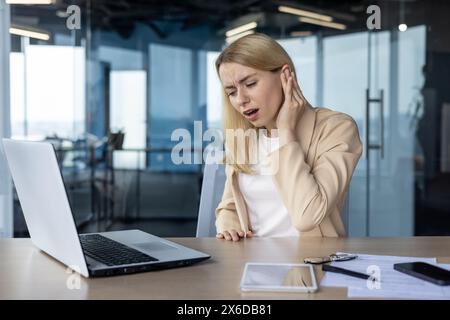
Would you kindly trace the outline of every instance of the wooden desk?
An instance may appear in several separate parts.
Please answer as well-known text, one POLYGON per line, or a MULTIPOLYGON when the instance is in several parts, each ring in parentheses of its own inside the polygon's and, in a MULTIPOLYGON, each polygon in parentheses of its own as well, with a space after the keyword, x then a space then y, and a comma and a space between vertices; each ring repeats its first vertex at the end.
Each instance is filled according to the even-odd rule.
MULTIPOLYGON (((304 257, 324 255, 340 251, 374 254, 437 257, 439 262, 450 263, 450 237, 415 237, 413 238, 307 238, 303 239, 291 238, 266 239, 258 238, 249 239, 235 243, 211 238, 175 238, 170 240, 213 255, 211 259, 189 267, 106 278, 96 278, 88 279, 81 277, 80 289, 68 289, 67 284, 70 274, 66 272, 65 266, 39 251, 28 239, 0 239, 0 299, 347 299, 346 288, 320 288, 318 292, 311 294, 283 293, 243 293, 238 289, 245 262, 302 262, 304 257)), ((321 268, 316 268, 316 275, 319 282, 322 276, 321 268)))

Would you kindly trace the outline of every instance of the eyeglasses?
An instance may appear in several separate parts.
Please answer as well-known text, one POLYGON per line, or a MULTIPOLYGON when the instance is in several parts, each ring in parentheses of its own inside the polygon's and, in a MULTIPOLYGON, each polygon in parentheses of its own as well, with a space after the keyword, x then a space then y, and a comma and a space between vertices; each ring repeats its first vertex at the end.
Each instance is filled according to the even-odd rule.
POLYGON ((314 257, 306 258, 304 259, 304 263, 318 265, 335 261, 345 261, 352 260, 358 257, 354 254, 331 254, 331 255, 323 257, 314 257))

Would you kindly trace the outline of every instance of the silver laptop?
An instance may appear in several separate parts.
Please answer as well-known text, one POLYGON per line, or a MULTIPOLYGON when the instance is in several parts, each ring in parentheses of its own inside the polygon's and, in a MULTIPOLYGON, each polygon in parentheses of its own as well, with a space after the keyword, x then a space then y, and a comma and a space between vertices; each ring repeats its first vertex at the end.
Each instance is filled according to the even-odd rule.
POLYGON ((85 234, 78 235, 61 173, 58 164, 55 151, 52 144, 44 142, 33 142, 2 139, 7 160, 22 208, 31 239, 34 244, 49 255, 86 277, 106 276, 139 272, 189 265, 210 258, 209 255, 180 245, 138 230, 133 230, 85 234))

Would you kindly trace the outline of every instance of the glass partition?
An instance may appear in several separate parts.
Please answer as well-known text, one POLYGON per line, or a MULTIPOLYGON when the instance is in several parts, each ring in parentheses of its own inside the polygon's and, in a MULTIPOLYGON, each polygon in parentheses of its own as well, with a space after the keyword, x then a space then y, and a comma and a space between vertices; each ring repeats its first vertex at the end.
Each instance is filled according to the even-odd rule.
MULTIPOLYGON (((448 30, 442 22, 450 10, 450 5, 441 1, 377 1, 382 16, 379 30, 369 25, 366 1, 310 4, 309 10, 328 15, 337 24, 315 23, 291 13, 281 12, 275 6, 241 3, 196 7, 195 1, 152 3, 125 1, 116 3, 90 1, 58 1, 50 5, 30 6, 17 4, 8 6, 8 16, 15 28, 9 39, 9 111, 12 138, 50 141, 55 145, 78 227, 81 232, 138 228, 164 236, 187 236, 195 234, 204 168, 201 153, 210 141, 204 141, 204 132, 210 128, 222 129, 223 110, 222 89, 214 65, 215 59, 231 39, 225 33, 255 18, 254 28, 245 33, 260 32, 270 35, 282 45, 293 59, 302 91, 312 105, 347 113, 356 121, 363 144, 363 154, 353 175, 345 207, 342 214, 349 236, 450 235, 450 138, 450 98, 449 81, 450 51, 448 30), (173 148, 182 141, 187 147, 187 163, 174 163, 172 156, 173 148), (190 139, 181 141, 174 138, 177 129, 190 139), (40 38, 24 35, 24 30, 37 32, 40 38)), ((19 201, 14 197, 14 235, 27 236, 19 201)))

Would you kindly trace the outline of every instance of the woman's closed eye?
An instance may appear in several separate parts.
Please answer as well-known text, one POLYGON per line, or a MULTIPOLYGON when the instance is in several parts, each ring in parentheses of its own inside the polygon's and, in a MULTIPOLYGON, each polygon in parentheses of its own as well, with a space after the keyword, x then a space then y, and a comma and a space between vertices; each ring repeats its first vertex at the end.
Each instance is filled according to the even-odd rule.
MULTIPOLYGON (((248 88, 254 87, 257 83, 257 81, 252 81, 254 82, 247 83, 246 86, 248 88)), ((231 91, 226 94, 229 96, 235 96, 236 94, 236 90, 232 91, 231 91)))

